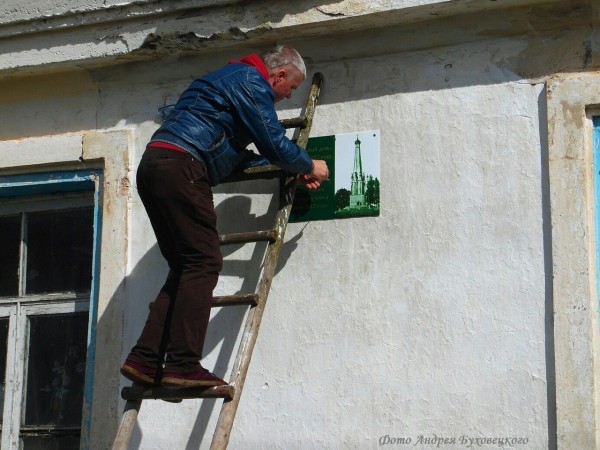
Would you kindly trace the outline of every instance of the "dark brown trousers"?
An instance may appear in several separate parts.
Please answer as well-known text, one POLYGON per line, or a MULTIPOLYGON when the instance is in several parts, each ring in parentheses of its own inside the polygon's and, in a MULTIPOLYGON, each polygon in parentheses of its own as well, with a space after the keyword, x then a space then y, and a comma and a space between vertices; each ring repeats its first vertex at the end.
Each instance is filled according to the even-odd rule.
POLYGON ((147 147, 137 171, 137 188, 155 233, 160 251, 167 261, 170 270, 166 281, 152 305, 141 336, 128 357, 142 365, 159 368, 164 364, 166 371, 183 373, 193 371, 199 365, 210 315, 213 292, 223 260, 219 243, 212 192, 204 163, 199 161, 190 154, 162 148, 147 147))

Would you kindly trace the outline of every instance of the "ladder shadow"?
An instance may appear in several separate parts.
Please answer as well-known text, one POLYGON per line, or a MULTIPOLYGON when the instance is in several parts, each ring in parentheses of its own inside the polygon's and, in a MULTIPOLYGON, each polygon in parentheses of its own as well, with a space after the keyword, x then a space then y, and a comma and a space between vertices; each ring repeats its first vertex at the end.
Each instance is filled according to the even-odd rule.
MULTIPOLYGON (((211 317, 205 343, 203 355, 208 355, 221 344, 213 372, 220 377, 225 377, 227 371, 233 364, 239 336, 242 330, 249 307, 245 306, 220 307, 220 311, 211 317)), ((238 195, 224 199, 215 207, 219 221, 219 234, 225 234, 234 232, 247 231, 249 227, 254 231, 272 228, 279 204, 279 195, 274 195, 265 214, 258 216, 251 213, 252 199, 246 195, 238 195), (246 224, 245 230, 240 230, 240 223, 246 224)), ((238 276, 243 280, 239 290, 233 294, 254 293, 260 278, 263 261, 267 247, 267 243, 256 243, 249 259, 241 260, 226 259, 232 254, 241 248, 243 244, 222 246, 222 253, 225 259, 224 266, 221 276, 238 276)), ((203 441, 207 433, 209 423, 214 411, 218 399, 203 399, 190 435, 185 450, 199 449, 203 441)), ((283 244, 278 261, 276 273, 283 268, 297 247, 297 243, 302 236, 302 232, 283 244)))

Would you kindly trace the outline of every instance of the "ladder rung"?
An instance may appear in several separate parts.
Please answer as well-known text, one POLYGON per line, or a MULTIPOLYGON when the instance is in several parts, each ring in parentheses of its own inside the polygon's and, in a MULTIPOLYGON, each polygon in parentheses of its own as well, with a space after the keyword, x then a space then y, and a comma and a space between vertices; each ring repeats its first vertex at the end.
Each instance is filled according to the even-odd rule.
POLYGON ((246 305, 255 306, 258 304, 258 294, 241 294, 239 295, 217 296, 213 296, 213 307, 228 306, 246 305))
POLYGON ((203 388, 179 388, 149 387, 136 386, 124 387, 121 392, 122 398, 126 400, 157 399, 171 400, 201 398, 219 398, 232 399, 236 389, 230 385, 219 386, 203 388))
POLYGON ((261 242, 265 241, 273 243, 277 238, 277 234, 275 230, 267 230, 265 231, 259 231, 236 233, 225 234, 219 236, 219 241, 221 245, 255 242, 261 242))
POLYGON ((286 119, 281 120, 280 123, 284 128, 304 128, 307 126, 308 120, 305 116, 301 116, 301 117, 286 119))

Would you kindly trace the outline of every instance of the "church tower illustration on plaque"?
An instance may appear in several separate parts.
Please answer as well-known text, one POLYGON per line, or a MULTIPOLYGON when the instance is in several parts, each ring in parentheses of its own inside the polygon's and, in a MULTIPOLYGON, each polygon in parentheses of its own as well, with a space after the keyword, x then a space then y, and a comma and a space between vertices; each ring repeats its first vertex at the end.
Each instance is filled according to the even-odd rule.
POLYGON ((351 182, 350 201, 349 208, 359 208, 365 206, 366 203, 365 198, 365 191, 366 187, 365 178, 362 167, 361 152, 361 142, 357 137, 355 144, 354 167, 351 177, 351 182))

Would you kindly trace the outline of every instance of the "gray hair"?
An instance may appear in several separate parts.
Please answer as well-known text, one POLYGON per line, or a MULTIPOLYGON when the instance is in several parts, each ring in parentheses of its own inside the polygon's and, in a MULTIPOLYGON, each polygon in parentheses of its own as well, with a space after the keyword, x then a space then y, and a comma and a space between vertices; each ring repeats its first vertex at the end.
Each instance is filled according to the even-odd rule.
POLYGON ((304 77, 306 77, 306 69, 304 61, 298 52, 292 47, 282 45, 278 45, 265 52, 261 57, 267 68, 270 73, 275 71, 287 65, 291 65, 301 72, 304 77))

